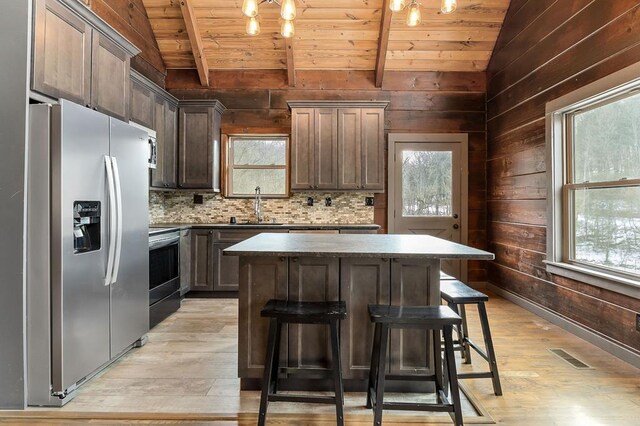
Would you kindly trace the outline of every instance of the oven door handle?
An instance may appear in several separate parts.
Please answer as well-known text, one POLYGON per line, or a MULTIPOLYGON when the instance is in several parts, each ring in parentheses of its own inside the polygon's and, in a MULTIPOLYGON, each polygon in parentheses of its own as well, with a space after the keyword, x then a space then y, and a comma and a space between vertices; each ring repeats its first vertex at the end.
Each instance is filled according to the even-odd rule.
POLYGON ((180 237, 181 236, 177 236, 168 239, 164 239, 152 242, 149 243, 149 250, 153 250, 179 243, 180 237))

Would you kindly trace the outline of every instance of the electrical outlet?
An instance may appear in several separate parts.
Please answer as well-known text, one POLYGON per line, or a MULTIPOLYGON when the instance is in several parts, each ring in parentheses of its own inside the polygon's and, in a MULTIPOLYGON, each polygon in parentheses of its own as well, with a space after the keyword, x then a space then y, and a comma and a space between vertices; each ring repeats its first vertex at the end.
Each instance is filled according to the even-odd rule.
POLYGON ((365 206, 374 206, 374 197, 365 197, 365 206))
POLYGON ((312 197, 308 197, 307 200, 307 206, 313 206, 314 204, 314 199, 312 197))
POLYGON ((330 197, 326 197, 325 200, 325 206, 329 207, 332 206, 332 199, 330 197))
POLYGON ((194 204, 203 204, 203 195, 198 194, 194 194, 194 198, 193 200, 194 204))
POLYGON ((640 331, 640 313, 637 313, 636 316, 636 330, 639 331, 640 331))

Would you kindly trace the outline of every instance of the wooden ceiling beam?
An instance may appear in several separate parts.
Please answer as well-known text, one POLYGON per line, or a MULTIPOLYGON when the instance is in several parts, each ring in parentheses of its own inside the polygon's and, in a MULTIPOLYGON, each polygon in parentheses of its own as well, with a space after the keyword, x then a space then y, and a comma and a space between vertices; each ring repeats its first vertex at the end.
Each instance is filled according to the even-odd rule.
POLYGON ((296 83, 295 74, 295 66, 294 53, 293 38, 285 38, 286 59, 288 83, 290 87, 295 87, 296 83))
POLYGON ((193 54, 195 60, 200 82, 204 86, 209 86, 209 69, 206 57, 204 51, 203 43, 191 0, 180 0, 180 6, 187 31, 193 54))
POLYGON ((382 87, 384 75, 386 58, 389 41, 389 36, 392 17, 392 12, 389 7, 389 0, 384 0, 378 41, 375 71, 375 83, 376 87, 382 87))

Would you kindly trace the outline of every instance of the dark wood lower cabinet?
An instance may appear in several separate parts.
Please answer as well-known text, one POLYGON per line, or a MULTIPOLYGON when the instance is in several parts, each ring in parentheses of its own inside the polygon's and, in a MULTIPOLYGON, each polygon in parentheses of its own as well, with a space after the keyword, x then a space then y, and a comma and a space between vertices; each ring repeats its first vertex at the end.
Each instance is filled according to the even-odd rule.
POLYGON ((191 231, 191 270, 190 291, 213 291, 214 273, 213 250, 213 240, 214 236, 212 230, 194 230, 191 231))
MULTIPOLYGON (((327 301, 344 300, 347 306, 347 319, 341 322, 341 359, 344 378, 352 389, 363 389, 368 375, 374 330, 368 315, 368 304, 390 304, 408 306, 439 304, 439 260, 422 259, 418 260, 406 259, 306 257, 296 258, 254 257, 240 257, 239 322, 239 376, 244 390, 259 388, 259 381, 252 379, 261 379, 268 331, 268 321, 260 317, 261 308, 270 298, 282 298, 294 301, 327 301)), ((292 325, 283 333, 281 365, 291 368, 325 368, 330 366, 330 357, 327 326, 309 325, 292 325)), ((395 374, 424 373, 431 372, 433 364, 429 354, 432 343, 424 330, 392 330, 390 342, 390 372, 395 374)), ((287 379, 287 386, 295 388, 297 382, 302 388, 306 385, 292 374, 287 379)), ((415 388, 409 382, 397 384, 397 388, 407 390, 415 388)))
MULTIPOLYGON (((261 317, 260 313, 267 301, 273 298, 286 299, 288 286, 288 263, 287 258, 271 257, 241 257, 239 263, 240 280, 243 284, 239 290, 239 332, 238 337, 239 347, 244 349, 239 350, 238 368, 239 376, 243 378, 262 378, 267 342, 269 319, 261 317)), ((282 367, 287 365, 287 333, 283 331, 280 359, 282 367)))
POLYGON ((237 292, 239 288, 239 258, 235 256, 224 256, 223 250, 237 243, 238 242, 229 242, 225 243, 214 243, 213 253, 214 257, 214 274, 213 291, 230 291, 237 292))

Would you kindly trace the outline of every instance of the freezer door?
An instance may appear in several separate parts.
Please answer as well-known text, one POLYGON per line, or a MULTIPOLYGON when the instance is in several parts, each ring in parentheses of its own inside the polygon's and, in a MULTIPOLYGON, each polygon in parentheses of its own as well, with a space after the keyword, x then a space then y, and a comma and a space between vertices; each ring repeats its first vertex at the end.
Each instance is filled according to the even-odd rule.
POLYGON ((111 131, 110 153, 114 167, 117 198, 120 202, 117 209, 119 213, 115 264, 113 281, 111 285, 111 345, 110 352, 112 357, 117 355, 147 332, 149 328, 149 302, 148 211, 148 153, 147 136, 145 132, 118 120, 111 119, 110 127, 111 131))
MULTIPOLYGON (((53 392, 63 392, 68 389, 109 360, 109 287, 105 285, 108 245, 109 201, 106 196, 106 170, 104 157, 109 153, 109 117, 68 101, 61 100, 60 105, 52 106, 51 135, 51 286, 52 378, 53 392), (93 223, 93 231, 87 222, 85 228, 78 226, 79 212, 73 209, 83 205, 86 213, 94 218, 81 219, 93 223), (90 241, 93 246, 91 250, 79 249, 90 241), (81 234, 85 232, 93 232, 90 236, 81 234)), ((50 213, 42 210, 43 215, 50 213)))

